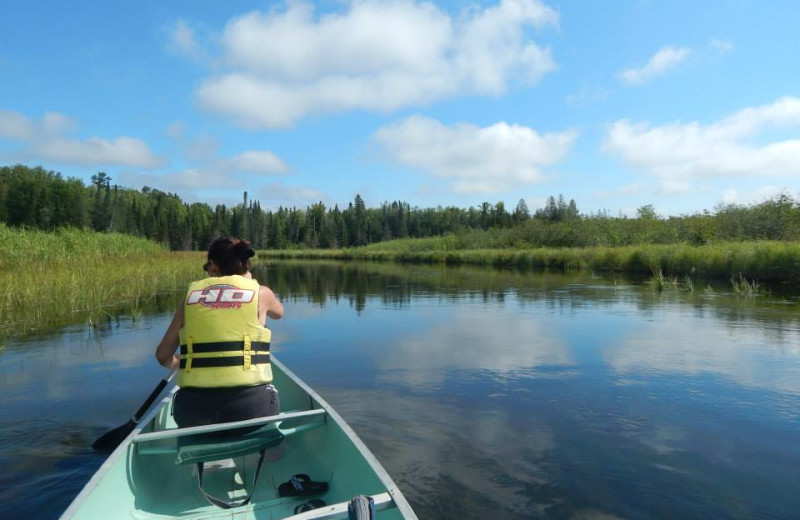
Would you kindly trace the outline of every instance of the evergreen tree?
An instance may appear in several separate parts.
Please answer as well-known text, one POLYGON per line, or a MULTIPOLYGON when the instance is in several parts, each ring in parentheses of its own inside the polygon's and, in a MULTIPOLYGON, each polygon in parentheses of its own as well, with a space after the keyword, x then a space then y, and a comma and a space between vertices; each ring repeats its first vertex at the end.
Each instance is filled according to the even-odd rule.
POLYGON ((526 203, 524 199, 521 198, 518 203, 513 214, 513 220, 516 225, 527 220, 530 219, 530 212, 526 203))
POLYGON ((7 222, 8 220, 7 204, 8 194, 8 182, 6 179, 6 175, 3 175, 3 171, 0 169, 0 222, 7 222))
POLYGON ((574 199, 571 199, 567 208, 566 220, 570 221, 579 218, 580 214, 578 210, 577 205, 574 199))
MULTIPOLYGON (((178 195, 146 187, 138 191, 110 185, 111 179, 104 171, 91 176, 91 184, 38 167, 16 166, 0 167, 0 222, 48 230, 68 226, 132 234, 160 242, 174 249, 205 249, 217 237, 235 235, 250 240, 254 247, 286 248, 299 246, 329 248, 362 245, 395 238, 439 236, 474 229, 520 227, 520 232, 508 236, 524 237, 523 242, 538 246, 615 245, 638 243, 667 243, 679 241, 702 244, 714 239, 729 240, 759 239, 800 240, 800 204, 787 193, 756 205, 720 205, 712 212, 659 219, 652 205, 640 206, 636 218, 614 217, 607 211, 581 216, 574 199, 567 201, 563 195, 548 197, 545 206, 535 212, 533 222, 524 199, 520 199, 512 214, 507 211, 502 201, 462 209, 456 207, 414 208, 402 201, 385 202, 375 208, 368 208, 358 193, 343 211, 336 205, 328 209, 321 201, 304 208, 264 209, 244 191, 242 203, 232 207, 184 203, 178 195)), ((503 237, 491 232, 487 236, 503 237)))
POLYGON ((351 245, 356 246, 364 245, 368 243, 367 234, 366 209, 365 203, 359 194, 356 194, 353 205, 349 209, 352 215, 351 240, 351 245))
POLYGON ((94 197, 94 202, 92 208, 92 229, 99 231, 106 231, 109 226, 109 213, 111 201, 109 195, 111 177, 104 172, 100 172, 90 177, 95 188, 94 197))

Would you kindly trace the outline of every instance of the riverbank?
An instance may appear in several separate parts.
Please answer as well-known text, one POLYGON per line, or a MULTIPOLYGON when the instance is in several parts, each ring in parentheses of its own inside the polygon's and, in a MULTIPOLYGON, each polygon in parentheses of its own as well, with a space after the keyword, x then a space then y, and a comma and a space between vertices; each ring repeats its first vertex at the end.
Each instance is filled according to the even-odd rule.
POLYGON ((82 230, 66 229, 50 233, 33 230, 20 230, 0 224, 0 337, 34 333, 61 325, 87 322, 91 324, 117 319, 120 314, 137 316, 143 307, 156 298, 185 289, 187 283, 201 276, 205 252, 174 252, 147 240, 125 235, 100 233, 82 230))
POLYGON ((330 250, 310 249, 258 251, 261 258, 390 261, 396 262, 528 268, 565 271, 580 270, 608 271, 650 275, 658 271, 669 276, 728 279, 740 275, 751 280, 778 282, 800 282, 800 242, 757 241, 747 242, 727 242, 696 246, 687 244, 646 244, 616 247, 490 249, 455 249, 459 245, 457 237, 397 240, 358 248, 330 250))

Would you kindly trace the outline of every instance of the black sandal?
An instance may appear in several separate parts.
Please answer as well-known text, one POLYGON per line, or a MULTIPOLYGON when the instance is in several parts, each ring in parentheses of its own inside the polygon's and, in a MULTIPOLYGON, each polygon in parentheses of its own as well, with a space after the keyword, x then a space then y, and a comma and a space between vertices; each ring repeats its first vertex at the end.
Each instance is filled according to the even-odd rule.
POLYGON ((296 474, 287 482, 282 483, 278 488, 279 495, 282 497, 301 496, 306 496, 324 493, 328 490, 329 486, 326 482, 316 482, 311 480, 308 474, 296 474))
POLYGON ((305 503, 296 506, 294 510, 294 514, 298 514, 300 513, 309 511, 323 507, 327 505, 325 502, 319 499, 313 499, 305 503))

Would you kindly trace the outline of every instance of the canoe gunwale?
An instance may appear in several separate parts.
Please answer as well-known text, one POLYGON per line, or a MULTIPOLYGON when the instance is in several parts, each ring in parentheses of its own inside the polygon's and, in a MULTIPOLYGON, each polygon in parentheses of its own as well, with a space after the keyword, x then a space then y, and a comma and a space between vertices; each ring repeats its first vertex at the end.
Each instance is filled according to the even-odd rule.
POLYGON ((395 505, 402 515, 404 519, 417 520, 416 514, 388 473, 369 449, 332 406, 320 396, 282 363, 273 357, 271 362, 275 364, 292 380, 323 408, 327 411, 327 416, 337 424, 351 441, 373 470, 381 482, 385 486, 395 505))
POLYGON ((90 496, 93 491, 121 456, 131 448, 132 440, 135 435, 139 434, 144 426, 150 423, 167 403, 172 399, 172 395, 177 391, 178 387, 173 386, 167 395, 163 397, 157 406, 153 406, 147 414, 145 414, 132 431, 118 446, 108 457, 83 488, 79 494, 75 497, 68 508, 61 515, 60 519, 65 519, 72 518, 79 510, 85 500, 90 496))

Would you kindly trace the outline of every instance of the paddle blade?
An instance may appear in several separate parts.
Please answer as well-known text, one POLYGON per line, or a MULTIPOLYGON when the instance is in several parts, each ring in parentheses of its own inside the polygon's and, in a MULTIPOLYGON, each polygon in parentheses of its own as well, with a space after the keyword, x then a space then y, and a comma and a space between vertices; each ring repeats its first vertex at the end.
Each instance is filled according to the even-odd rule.
POLYGON ((113 451, 133 430, 137 424, 133 420, 129 420, 128 422, 121 426, 104 434, 92 444, 92 448, 101 451, 113 451))

